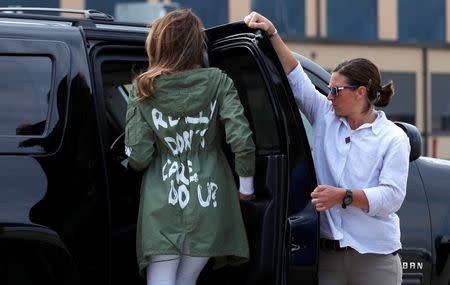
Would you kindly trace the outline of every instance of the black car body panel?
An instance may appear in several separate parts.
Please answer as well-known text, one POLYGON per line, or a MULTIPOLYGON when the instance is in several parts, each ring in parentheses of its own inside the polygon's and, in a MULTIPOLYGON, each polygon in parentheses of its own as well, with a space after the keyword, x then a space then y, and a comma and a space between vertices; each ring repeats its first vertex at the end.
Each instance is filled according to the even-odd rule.
MULTIPOLYGON (((0 70, 4 75, 0 80, 0 92, 4 94, 0 109, 0 228, 0 271, 6 284, 145 284, 144 279, 138 275, 135 254, 136 221, 139 199, 140 174, 128 170, 124 165, 123 131, 128 88, 134 76, 149 66, 144 46, 148 30, 143 26, 113 22, 108 18, 91 19, 27 14, 2 14, 0 20, 0 70)), ((317 184, 308 137, 310 126, 300 114, 279 60, 265 32, 252 30, 240 22, 205 30, 208 36, 207 64, 223 69, 235 82, 252 129, 257 150, 255 185, 257 200, 240 203, 250 244, 251 261, 241 266, 214 270, 212 262, 207 264, 197 284, 317 284, 319 222, 317 213, 312 206, 309 195, 317 184)), ((450 220, 448 183, 450 171, 450 162, 421 157, 411 162, 406 199, 400 211, 403 251, 404 284, 448 284, 450 220)), ((326 93, 330 74, 311 60, 298 56, 303 67, 319 91, 326 93)))
MULTIPOLYGON (((426 198, 429 208, 429 223, 431 230, 431 260, 433 265, 431 275, 432 285, 434 280, 437 284, 444 284, 449 282, 450 276, 450 206, 449 199, 450 191, 449 187, 450 181, 450 164, 448 160, 433 159, 426 157, 421 157, 416 161, 418 170, 422 179, 426 198), (442 183, 437 183, 437 181, 442 181, 442 183)), ((416 204, 420 201, 416 199, 416 204)), ((422 227, 418 230, 422 231, 422 227)))

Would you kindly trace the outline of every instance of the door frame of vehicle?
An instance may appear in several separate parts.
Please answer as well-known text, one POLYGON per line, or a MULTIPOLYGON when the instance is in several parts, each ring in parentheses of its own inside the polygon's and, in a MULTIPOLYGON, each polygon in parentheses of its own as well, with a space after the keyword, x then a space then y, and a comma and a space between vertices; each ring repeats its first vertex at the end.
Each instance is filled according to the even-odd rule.
POLYGON ((316 281, 318 258, 318 240, 319 226, 317 213, 311 204, 309 194, 314 188, 316 184, 314 168, 307 138, 295 101, 286 76, 275 52, 265 32, 249 29, 244 23, 240 22, 217 27, 207 30, 210 58, 210 62, 214 62, 214 53, 238 47, 249 50, 258 65, 272 103, 277 120, 283 152, 287 157, 280 177, 276 177, 282 180, 278 200, 278 211, 276 221, 279 235, 277 239, 275 248, 279 255, 275 257, 276 284, 293 284, 300 280, 306 284, 312 284, 316 281), (308 252, 308 258, 304 258, 304 252, 308 252), (302 173, 307 175, 298 178, 302 173))

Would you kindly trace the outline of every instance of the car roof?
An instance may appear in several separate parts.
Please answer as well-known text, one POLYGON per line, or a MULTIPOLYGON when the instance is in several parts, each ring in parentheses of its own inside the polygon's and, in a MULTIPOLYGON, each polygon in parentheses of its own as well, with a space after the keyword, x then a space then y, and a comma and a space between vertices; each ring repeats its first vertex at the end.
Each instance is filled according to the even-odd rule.
POLYGON ((329 72, 325 70, 325 69, 315 62, 306 57, 295 52, 293 52, 294 56, 300 61, 300 63, 305 70, 308 70, 312 72, 322 79, 326 82, 328 82, 330 77, 331 76, 329 72))
POLYGON ((0 22, 5 23, 10 23, 27 25, 56 26, 63 27, 78 26, 110 30, 128 31, 137 32, 148 32, 148 26, 142 23, 124 22, 115 21, 113 17, 105 13, 90 9, 88 10, 49 8, 23 7, 0 7, 0 22))

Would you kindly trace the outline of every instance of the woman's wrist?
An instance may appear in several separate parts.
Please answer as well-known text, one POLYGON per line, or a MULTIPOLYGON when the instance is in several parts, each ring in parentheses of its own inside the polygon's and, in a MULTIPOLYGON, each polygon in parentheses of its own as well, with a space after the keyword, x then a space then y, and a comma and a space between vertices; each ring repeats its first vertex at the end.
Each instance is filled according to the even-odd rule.
POLYGON ((276 35, 278 34, 278 32, 276 28, 274 28, 273 32, 267 32, 268 37, 271 38, 276 35))

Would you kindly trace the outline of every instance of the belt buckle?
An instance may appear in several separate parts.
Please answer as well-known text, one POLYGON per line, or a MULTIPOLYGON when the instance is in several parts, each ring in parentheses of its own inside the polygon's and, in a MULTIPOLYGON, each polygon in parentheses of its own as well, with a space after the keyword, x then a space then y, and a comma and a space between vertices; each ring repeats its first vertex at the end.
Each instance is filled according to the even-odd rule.
POLYGON ((321 240, 320 238, 320 242, 321 248, 328 250, 331 250, 332 249, 332 245, 329 239, 322 238, 321 240))
POLYGON ((334 240, 323 238, 321 238, 320 241, 320 247, 323 249, 335 251, 339 251, 345 249, 340 247, 340 244, 338 240, 334 240))
POLYGON ((341 249, 338 241, 336 240, 332 240, 331 242, 333 250, 335 251, 339 251, 341 249))
POLYGON ((320 240, 321 244, 321 247, 325 249, 330 250, 336 251, 340 248, 337 241, 335 240, 325 239, 325 238, 320 240))

